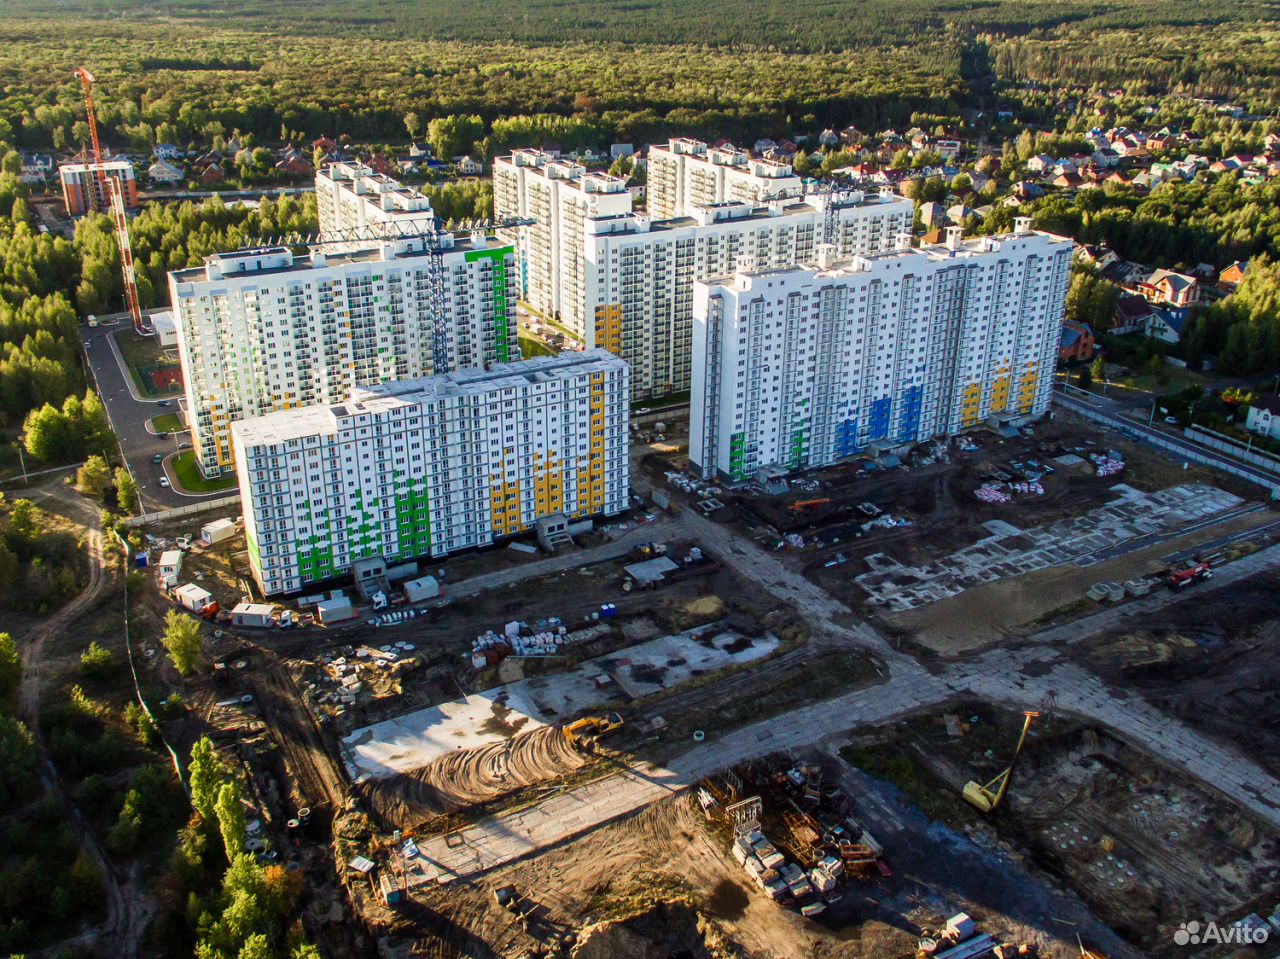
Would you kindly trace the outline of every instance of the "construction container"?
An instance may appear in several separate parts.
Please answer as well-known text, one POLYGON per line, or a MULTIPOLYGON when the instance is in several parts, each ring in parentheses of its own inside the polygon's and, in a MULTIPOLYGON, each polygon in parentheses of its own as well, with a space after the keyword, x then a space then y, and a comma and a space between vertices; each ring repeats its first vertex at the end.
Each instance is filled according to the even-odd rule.
POLYGON ((163 551, 159 561, 158 570, 163 583, 167 588, 175 585, 180 574, 182 566, 183 554, 179 549, 163 551))
POLYGON ((235 535, 236 529, 234 521, 228 518, 224 518, 202 525, 201 538, 212 545, 225 540, 235 535))
POLYGON ((419 578, 406 581, 403 585, 403 589, 407 602, 415 603, 436 597, 440 594, 439 581, 433 576, 428 575, 419 578))
POLYGON ((353 618, 356 614, 349 598, 343 596, 339 598, 326 600, 317 605, 316 610, 319 621, 323 624, 330 624, 353 618))
POLYGON ((272 617, 274 606, 267 604, 239 603, 231 611, 232 624, 238 626, 263 628, 272 626, 273 622, 272 617))
POLYGON ((831 891, 836 886, 836 879, 824 869, 820 867, 816 867, 809 872, 808 876, 809 880, 815 889, 820 893, 825 893, 831 891))
POLYGON ((191 612, 199 613, 213 602, 213 597, 207 590, 195 584, 186 584, 174 590, 174 597, 181 607, 191 612))
POLYGON ((814 902, 802 906, 800 910, 801 914, 807 918, 811 918, 824 912, 826 907, 822 902, 814 902))

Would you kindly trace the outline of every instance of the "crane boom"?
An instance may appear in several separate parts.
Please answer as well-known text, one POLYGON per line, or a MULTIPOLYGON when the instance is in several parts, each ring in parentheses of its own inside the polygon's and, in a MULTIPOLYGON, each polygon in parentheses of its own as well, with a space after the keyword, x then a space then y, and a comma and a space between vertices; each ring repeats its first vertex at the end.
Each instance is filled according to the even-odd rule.
POLYGON ((73 74, 81 82, 92 149, 92 160, 87 165, 93 174, 94 188, 89 191, 89 206, 95 212, 105 212, 100 208, 104 203, 109 206, 114 225, 120 258, 126 305, 136 334, 145 335, 136 282, 136 274, 121 183, 117 179, 107 176, 103 159, 97 125, 93 94, 94 75, 84 67, 78 67, 73 74))

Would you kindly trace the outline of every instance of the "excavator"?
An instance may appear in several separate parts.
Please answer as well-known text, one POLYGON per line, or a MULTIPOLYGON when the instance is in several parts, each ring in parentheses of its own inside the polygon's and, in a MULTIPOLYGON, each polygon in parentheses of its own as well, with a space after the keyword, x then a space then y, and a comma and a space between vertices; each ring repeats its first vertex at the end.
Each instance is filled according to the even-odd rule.
POLYGON ((984 785, 974 781, 967 782, 963 790, 963 798, 981 812, 990 813, 1000 806, 1008 790, 1015 769, 1033 719, 1041 714, 1037 711, 1024 711, 1024 724, 1009 766, 990 782, 984 785))
POLYGON ((616 711, 603 716, 589 716, 574 721, 562 727, 565 737, 572 746, 586 752, 594 750, 599 738, 608 733, 621 727, 624 723, 621 717, 616 711))

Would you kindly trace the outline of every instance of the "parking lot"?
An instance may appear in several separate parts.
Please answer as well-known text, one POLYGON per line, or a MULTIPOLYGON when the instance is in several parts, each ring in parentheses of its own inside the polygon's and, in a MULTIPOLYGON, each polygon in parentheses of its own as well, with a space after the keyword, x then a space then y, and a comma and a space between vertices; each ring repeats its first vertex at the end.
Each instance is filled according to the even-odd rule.
MULTIPOLYGON (((82 330, 87 345, 88 362, 122 450, 137 482, 147 511, 163 510, 186 505, 213 496, 227 496, 226 492, 198 495, 188 494, 160 486, 160 477, 166 475, 166 463, 154 463, 155 456, 169 457, 191 443, 188 434, 154 434, 148 430, 148 420, 165 413, 180 413, 181 398, 148 399, 139 395, 112 339, 112 335, 127 322, 123 316, 104 318, 113 324, 82 330)), ((170 471, 167 476, 171 484, 173 477, 170 471)))

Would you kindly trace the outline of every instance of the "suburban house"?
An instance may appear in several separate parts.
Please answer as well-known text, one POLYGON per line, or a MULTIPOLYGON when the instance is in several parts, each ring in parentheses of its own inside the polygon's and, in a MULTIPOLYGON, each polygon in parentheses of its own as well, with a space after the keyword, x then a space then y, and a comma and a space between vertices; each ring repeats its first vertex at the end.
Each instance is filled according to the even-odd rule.
POLYGON ((1254 399, 1250 405, 1245 425, 1248 430, 1262 436, 1280 440, 1280 397, 1275 394, 1261 394, 1254 399))
POLYGON ((1166 343, 1175 344, 1179 342, 1189 315, 1188 311, 1184 309, 1170 309, 1158 307, 1153 307, 1147 323, 1147 335, 1166 343))
POLYGON ((1218 274, 1217 286, 1224 294, 1233 292, 1243 279, 1248 266, 1248 261, 1235 261, 1218 274))
POLYGON ((1151 302, 1180 308, 1192 306, 1198 300, 1199 286, 1198 282, 1194 277, 1158 268, 1144 281, 1138 283, 1138 292, 1151 302))
POLYGON ((468 156, 463 156, 456 161, 456 167, 458 174, 466 176, 476 176, 482 173, 484 168, 482 164, 468 156))
POLYGON ((1092 359, 1095 351, 1095 338, 1093 332, 1088 324, 1080 324, 1068 321, 1063 323, 1059 349, 1059 360, 1060 364, 1092 359))
POLYGON ((178 166, 164 159, 157 159, 147 170, 147 174, 150 180, 156 183, 170 183, 181 182, 184 178, 184 173, 178 166))
POLYGON ((157 159, 170 160, 180 159, 182 156, 182 151, 177 147, 171 144, 165 143, 158 143, 153 150, 153 154, 157 159))
POLYGON ((1153 313, 1153 307, 1142 297, 1130 294, 1122 294, 1116 301, 1112 323, 1109 332, 1119 335, 1146 332, 1149 320, 1153 313))

